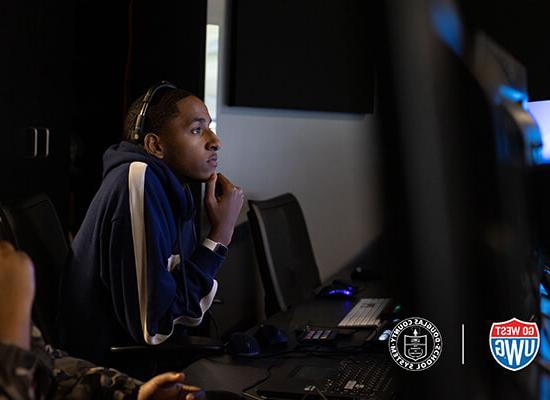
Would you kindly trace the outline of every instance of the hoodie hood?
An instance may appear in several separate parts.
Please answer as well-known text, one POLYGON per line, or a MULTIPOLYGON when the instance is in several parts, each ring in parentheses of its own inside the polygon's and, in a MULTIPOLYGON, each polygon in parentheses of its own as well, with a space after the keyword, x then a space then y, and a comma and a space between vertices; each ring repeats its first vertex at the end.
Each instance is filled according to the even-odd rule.
POLYGON ((129 164, 133 162, 143 162, 151 169, 154 174, 161 182, 171 202, 179 206, 185 219, 191 218, 194 213, 194 207, 191 193, 187 185, 182 185, 181 183, 166 164, 160 160, 149 154, 140 145, 126 141, 123 141, 118 144, 110 146, 103 155, 103 179, 114 169, 123 164, 129 164))
MULTIPOLYGON (((121 142, 121 143, 110 146, 105 152, 103 156, 103 179, 112 170, 122 164, 138 161, 146 163, 154 168, 156 167, 156 160, 160 165, 160 162, 150 155, 139 145, 125 141, 121 142)), ((157 166, 162 169, 161 165, 157 166)))

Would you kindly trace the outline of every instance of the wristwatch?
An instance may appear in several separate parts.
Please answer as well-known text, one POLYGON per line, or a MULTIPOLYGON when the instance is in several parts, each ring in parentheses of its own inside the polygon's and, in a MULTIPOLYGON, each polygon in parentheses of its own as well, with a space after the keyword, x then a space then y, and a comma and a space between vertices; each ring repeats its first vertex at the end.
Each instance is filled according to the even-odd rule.
POLYGON ((208 238, 205 238, 202 243, 202 245, 210 250, 219 256, 224 257, 228 249, 225 245, 221 244, 223 243, 216 242, 208 238))

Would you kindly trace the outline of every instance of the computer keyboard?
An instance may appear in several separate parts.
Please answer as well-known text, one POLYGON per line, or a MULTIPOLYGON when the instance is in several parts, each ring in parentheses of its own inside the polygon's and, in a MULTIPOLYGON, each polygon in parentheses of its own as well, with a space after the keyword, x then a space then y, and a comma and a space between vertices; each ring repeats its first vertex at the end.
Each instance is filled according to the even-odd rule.
POLYGON ((385 309, 391 300, 387 298, 363 298, 354 306, 338 324, 338 327, 343 328, 355 328, 378 327, 381 322, 379 318, 380 315, 385 309))
POLYGON ((373 356, 359 360, 347 359, 341 361, 335 374, 326 378, 319 387, 320 391, 327 397, 347 398, 348 397, 361 398, 381 392, 385 392, 390 384, 391 378, 392 361, 387 357, 377 356, 373 356))

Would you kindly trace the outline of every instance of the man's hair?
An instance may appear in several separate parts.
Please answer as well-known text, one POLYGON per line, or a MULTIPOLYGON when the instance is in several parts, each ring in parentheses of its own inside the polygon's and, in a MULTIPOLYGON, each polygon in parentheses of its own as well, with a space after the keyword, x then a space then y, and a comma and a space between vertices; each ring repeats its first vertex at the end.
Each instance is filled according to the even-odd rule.
POLYGON ((177 116, 178 112, 176 103, 180 100, 189 96, 193 96, 193 94, 183 89, 177 89, 163 88, 153 96, 145 114, 143 129, 138 140, 133 137, 136 120, 142 108, 145 95, 143 95, 133 102, 129 109, 125 119, 124 128, 124 135, 127 141, 143 143, 143 139, 146 134, 150 132, 158 133, 162 130, 166 123, 177 116))

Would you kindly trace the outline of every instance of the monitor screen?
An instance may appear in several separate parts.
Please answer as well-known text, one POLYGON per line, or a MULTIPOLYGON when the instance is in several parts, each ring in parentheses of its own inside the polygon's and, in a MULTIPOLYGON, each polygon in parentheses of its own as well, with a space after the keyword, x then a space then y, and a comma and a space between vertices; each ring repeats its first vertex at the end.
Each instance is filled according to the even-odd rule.
POLYGON ((550 99, 545 101, 541 101, 529 102, 526 104, 527 108, 530 113, 534 118, 539 126, 542 142, 542 148, 540 162, 546 164, 550 163, 550 99))
POLYGON ((285 0, 233 0, 230 4, 231 20, 227 101, 230 106, 352 113, 372 113, 374 105, 374 59, 371 54, 378 38, 372 27, 373 14, 371 2, 362 0, 328 0, 324 1, 312 0, 289 1, 285 0))

